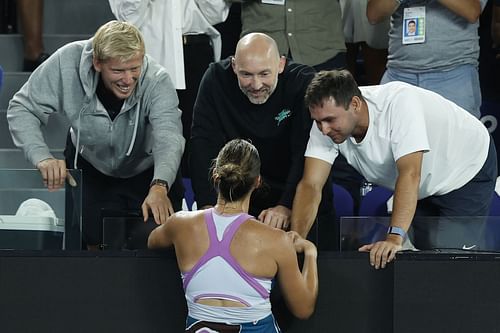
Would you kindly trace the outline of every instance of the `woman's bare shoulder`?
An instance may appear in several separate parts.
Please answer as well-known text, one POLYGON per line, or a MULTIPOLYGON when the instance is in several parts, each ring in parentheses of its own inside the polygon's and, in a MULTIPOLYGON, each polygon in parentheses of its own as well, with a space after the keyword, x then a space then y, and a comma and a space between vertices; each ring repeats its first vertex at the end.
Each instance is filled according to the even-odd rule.
POLYGON ((275 245, 287 241, 286 232, 280 229, 269 226, 265 224, 254 218, 248 220, 246 226, 249 233, 253 233, 252 237, 257 237, 262 240, 268 240, 275 245))
POLYGON ((199 211, 179 211, 170 216, 166 223, 170 223, 174 226, 180 226, 193 224, 203 220, 204 213, 205 212, 201 210, 199 211))

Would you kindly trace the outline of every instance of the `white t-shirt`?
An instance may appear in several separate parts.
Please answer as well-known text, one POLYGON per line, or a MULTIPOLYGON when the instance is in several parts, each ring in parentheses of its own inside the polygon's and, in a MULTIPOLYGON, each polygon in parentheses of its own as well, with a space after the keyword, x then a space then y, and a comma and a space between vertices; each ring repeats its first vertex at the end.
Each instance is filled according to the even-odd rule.
POLYGON ((394 190, 398 172, 395 162, 401 157, 417 151, 424 151, 419 193, 419 199, 434 195, 443 195, 461 187, 473 178, 481 168, 486 160, 489 148, 489 133, 483 124, 469 113, 450 101, 433 92, 401 82, 391 82, 384 85, 359 87, 368 105, 369 125, 365 138, 358 144, 351 136, 341 144, 335 144, 329 137, 322 134, 313 123, 305 156, 317 158, 332 164, 339 152, 344 155, 347 161, 369 181, 394 190))
POLYGON ((214 60, 219 61, 221 56, 222 42, 221 35, 212 25, 225 21, 229 13, 230 4, 222 0, 174 0, 170 1, 160 0, 109 0, 110 8, 117 19, 129 22, 137 26, 143 35, 145 42, 146 53, 167 69, 176 89, 186 89, 185 80, 183 44, 182 34, 195 34, 204 33, 210 36, 214 51, 214 60))

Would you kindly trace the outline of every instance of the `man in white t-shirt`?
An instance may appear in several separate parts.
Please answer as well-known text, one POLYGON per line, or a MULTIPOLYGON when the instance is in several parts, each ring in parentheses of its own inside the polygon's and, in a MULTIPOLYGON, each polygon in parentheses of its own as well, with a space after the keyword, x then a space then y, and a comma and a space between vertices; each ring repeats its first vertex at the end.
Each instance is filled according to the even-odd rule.
MULTIPOLYGON (((370 263, 376 268, 383 267, 396 255, 417 211, 417 215, 436 216, 487 216, 497 174, 496 155, 494 145, 485 126, 469 113, 452 102, 433 92, 401 82, 392 82, 385 85, 358 87, 350 72, 344 71, 319 72, 306 90, 305 102, 315 123, 312 127, 306 153, 305 167, 303 177, 297 187, 292 214, 292 229, 305 237, 312 224, 321 194, 320 190, 328 176, 332 164, 339 153, 370 182, 394 190, 394 200, 391 221, 386 240, 362 246, 359 251, 370 251, 370 263)), ((425 223, 418 228, 429 227, 430 223, 425 223)), ((432 240, 426 240, 432 248, 432 240)))

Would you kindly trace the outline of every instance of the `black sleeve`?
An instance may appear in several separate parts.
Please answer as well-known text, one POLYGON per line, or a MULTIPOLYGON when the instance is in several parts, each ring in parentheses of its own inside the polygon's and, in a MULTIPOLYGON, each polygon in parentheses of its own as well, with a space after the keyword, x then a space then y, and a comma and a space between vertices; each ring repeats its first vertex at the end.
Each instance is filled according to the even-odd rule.
POLYGON ((291 154, 290 163, 291 163, 287 177, 285 187, 282 195, 278 204, 291 208, 293 203, 294 198, 297 185, 301 178, 302 178, 305 158, 304 155, 308 140, 312 122, 309 112, 304 103, 304 96, 308 85, 314 76, 314 69, 307 66, 301 66, 299 71, 297 67, 293 72, 297 71, 293 86, 294 94, 291 98, 293 101, 294 117, 292 123, 292 129, 290 137, 291 154))
POLYGON ((193 120, 191 134, 189 162, 190 175, 196 202, 198 207, 202 207, 206 205, 215 205, 216 201, 216 194, 211 179, 210 168, 219 151, 226 141, 221 127, 221 122, 217 111, 216 96, 218 81, 215 76, 215 71, 213 63, 205 73, 202 79, 193 111, 193 120))

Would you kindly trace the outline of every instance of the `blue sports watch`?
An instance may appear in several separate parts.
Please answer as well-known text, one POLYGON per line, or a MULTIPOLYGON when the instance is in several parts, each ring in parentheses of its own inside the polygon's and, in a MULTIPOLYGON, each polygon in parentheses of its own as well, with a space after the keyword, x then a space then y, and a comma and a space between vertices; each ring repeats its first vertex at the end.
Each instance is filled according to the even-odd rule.
POLYGON ((393 234, 401 236, 403 238, 407 237, 406 236, 406 233, 402 228, 394 226, 389 226, 387 232, 387 234, 393 234))

